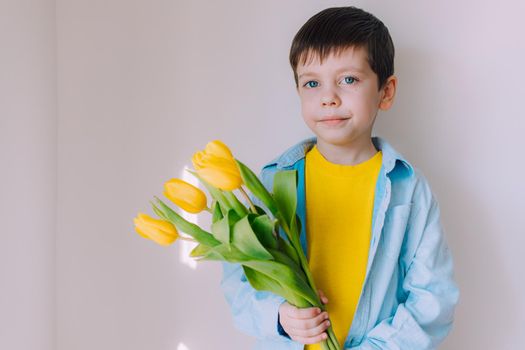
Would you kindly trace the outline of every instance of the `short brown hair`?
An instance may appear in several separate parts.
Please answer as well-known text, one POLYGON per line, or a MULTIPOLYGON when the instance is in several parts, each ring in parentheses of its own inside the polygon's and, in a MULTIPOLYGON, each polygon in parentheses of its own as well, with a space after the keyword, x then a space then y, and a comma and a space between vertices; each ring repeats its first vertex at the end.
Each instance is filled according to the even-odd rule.
POLYGON ((395 51, 393 42, 386 26, 381 21, 371 14, 359 8, 351 6, 328 8, 314 15, 302 26, 293 39, 290 51, 289 59, 294 75, 296 87, 298 87, 297 65, 302 58, 302 64, 306 64, 306 59, 314 54, 318 55, 321 63, 330 53, 337 53, 349 47, 364 47, 368 53, 368 63, 378 77, 378 88, 382 88, 388 77, 394 74, 394 57, 395 51))

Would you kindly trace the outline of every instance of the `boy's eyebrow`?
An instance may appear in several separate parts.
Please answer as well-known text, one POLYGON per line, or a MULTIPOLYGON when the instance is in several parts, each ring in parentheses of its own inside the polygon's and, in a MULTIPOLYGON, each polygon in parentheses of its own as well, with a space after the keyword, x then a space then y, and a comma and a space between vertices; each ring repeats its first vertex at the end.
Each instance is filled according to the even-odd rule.
MULTIPOLYGON (((334 73, 338 74, 344 71, 353 71, 365 74, 364 70, 361 69, 356 67, 343 67, 339 69, 334 73)), ((311 75, 315 75, 315 73, 313 72, 306 71, 298 76, 298 80, 299 79, 304 76, 311 75)))

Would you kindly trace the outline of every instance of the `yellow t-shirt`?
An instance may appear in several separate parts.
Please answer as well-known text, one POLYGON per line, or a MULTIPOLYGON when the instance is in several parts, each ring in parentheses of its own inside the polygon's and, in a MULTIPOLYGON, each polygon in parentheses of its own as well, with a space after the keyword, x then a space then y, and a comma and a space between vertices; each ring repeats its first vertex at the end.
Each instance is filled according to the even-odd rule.
MULTIPOLYGON (((333 163, 325 159, 315 145, 306 155, 305 164, 306 210, 306 231, 308 246, 309 265, 317 287, 323 291, 329 300, 327 308, 334 331, 342 347, 350 329, 365 278, 371 235, 372 213, 375 187, 382 161, 381 150, 366 161, 355 165, 342 165, 333 163)), ((305 345, 305 350, 314 350, 321 349, 319 344, 305 345)))

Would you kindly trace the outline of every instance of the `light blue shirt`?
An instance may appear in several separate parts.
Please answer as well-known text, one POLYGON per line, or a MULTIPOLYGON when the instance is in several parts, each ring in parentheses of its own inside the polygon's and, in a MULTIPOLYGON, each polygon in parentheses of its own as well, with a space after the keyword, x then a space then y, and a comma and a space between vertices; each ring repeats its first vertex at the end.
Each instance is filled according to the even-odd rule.
MULTIPOLYGON (((453 260, 442 230, 438 204, 424 176, 397 152, 383 139, 374 136, 372 140, 377 150, 382 150, 382 163, 375 189, 372 225, 372 234, 365 280, 352 325, 344 344, 344 349, 367 350, 421 350, 434 349, 447 335, 452 327, 454 312, 459 296, 459 290, 453 276, 453 260)), ((290 339, 278 322, 278 308, 286 299, 272 293, 253 289, 247 280, 240 265, 224 262, 221 286, 232 312, 235 327, 241 331, 258 338, 253 350, 294 350, 303 349, 303 345, 290 339)), ((277 171, 295 169, 298 175, 298 199, 297 214, 301 221, 301 243, 306 253, 304 164, 306 154, 318 140, 313 137, 300 142, 263 167, 260 176, 264 185, 269 191, 273 191, 273 177, 277 171)), ((264 207, 257 199, 256 205, 264 207)))

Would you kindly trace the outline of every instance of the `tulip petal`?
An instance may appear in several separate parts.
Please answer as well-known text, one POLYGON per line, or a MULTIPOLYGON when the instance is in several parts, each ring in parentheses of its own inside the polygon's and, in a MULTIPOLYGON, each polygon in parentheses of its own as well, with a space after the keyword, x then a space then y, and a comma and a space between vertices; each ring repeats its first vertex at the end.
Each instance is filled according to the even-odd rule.
POLYGON ((139 227, 135 226, 135 230, 138 234, 147 239, 150 239, 149 236, 144 233, 139 227))
POLYGON ((193 155, 192 159, 192 163, 195 169, 197 170, 201 168, 202 168, 203 164, 204 152, 197 152, 193 155))
POLYGON ((198 173, 190 170, 186 170, 189 172, 194 176, 203 184, 214 199, 220 204, 221 212, 221 213, 228 212, 226 211, 232 208, 232 207, 228 200, 225 197, 222 191, 219 189, 215 187, 202 178, 198 173))
POLYGON ((192 160, 195 169, 200 176, 214 187, 229 191, 239 188, 242 184, 242 178, 240 174, 239 169, 235 161, 231 152, 227 146, 218 140, 207 143, 205 150, 197 152, 193 155, 192 160))
POLYGON ((160 220, 158 219, 152 218, 144 214, 142 214, 140 218, 141 222, 159 231, 164 232, 168 234, 174 234, 175 230, 174 226, 170 223, 164 220, 160 220))
POLYGON ((221 169, 214 168, 210 167, 206 167, 196 171, 205 181, 209 183, 213 186, 220 189, 227 191, 232 191, 240 187, 242 183, 240 177, 235 176, 235 174, 228 173, 221 169))
POLYGON ((166 246, 174 242, 178 237, 178 233, 175 227, 170 223, 166 221, 153 218, 145 214, 140 213, 134 220, 137 232, 144 237, 152 240, 161 245, 166 246))
POLYGON ((205 153, 213 156, 220 157, 228 159, 232 159, 233 157, 232 153, 230 150, 222 141, 218 140, 215 140, 208 143, 205 148, 205 153))
POLYGON ((191 213, 199 213, 206 207, 207 199, 203 191, 189 183, 179 179, 172 179, 164 184, 165 191, 163 192, 165 196, 178 206, 184 210, 191 213))

